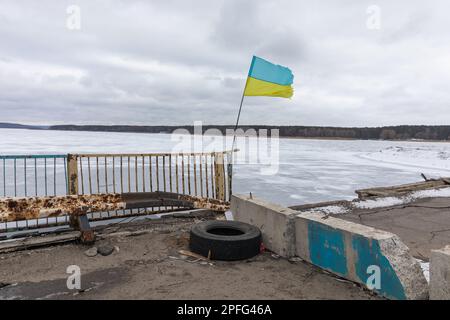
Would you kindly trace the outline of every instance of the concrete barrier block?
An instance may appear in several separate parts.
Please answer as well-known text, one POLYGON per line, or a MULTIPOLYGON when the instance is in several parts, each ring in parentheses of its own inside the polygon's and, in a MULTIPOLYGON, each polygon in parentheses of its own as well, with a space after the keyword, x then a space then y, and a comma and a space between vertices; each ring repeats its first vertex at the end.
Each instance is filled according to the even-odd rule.
POLYGON ((231 207, 235 220, 245 222, 261 228, 264 245, 270 250, 284 257, 291 257, 295 255, 311 263, 335 274, 363 285, 383 296, 392 299, 428 299, 428 285, 419 263, 410 255, 408 247, 394 234, 370 227, 314 212, 305 212, 300 214, 296 211, 252 197, 244 195, 233 195, 231 201, 231 207))
POLYGON ((263 242, 266 248, 283 257, 291 257, 295 255, 295 229, 294 224, 295 216, 299 213, 291 209, 267 202, 257 198, 244 195, 233 195, 231 201, 231 210, 236 221, 248 223, 257 227, 261 230, 263 242))
POLYGON ((381 295, 391 299, 428 299, 428 284, 424 276, 419 263, 410 255, 408 247, 394 234, 318 213, 311 212, 299 214, 295 218, 296 241, 296 254, 301 258, 328 271, 355 282, 362 284, 381 295), (374 277, 379 272, 379 282, 374 277))
POLYGON ((450 300, 450 246, 445 246, 447 247, 437 250, 432 250, 431 254, 430 265, 430 299, 435 300, 450 300))

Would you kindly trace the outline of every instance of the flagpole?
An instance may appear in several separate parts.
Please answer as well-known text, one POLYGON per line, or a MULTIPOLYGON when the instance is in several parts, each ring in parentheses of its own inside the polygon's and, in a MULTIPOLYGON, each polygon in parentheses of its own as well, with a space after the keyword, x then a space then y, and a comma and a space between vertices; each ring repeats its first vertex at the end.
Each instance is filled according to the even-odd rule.
POLYGON ((236 138, 236 131, 238 127, 242 108, 245 95, 245 91, 247 86, 248 77, 245 86, 243 92, 241 100, 237 118, 236 123, 234 129, 233 142, 231 151, 231 155, 229 153, 228 155, 231 156, 231 159, 227 156, 227 160, 228 164, 227 163, 227 168, 229 179, 228 184, 229 182, 229 199, 231 202, 232 188, 232 176, 233 172, 232 167, 234 160, 234 154, 236 138))
POLYGON ((248 77, 245 85, 242 96, 238 113, 236 123, 234 128, 234 132, 232 148, 232 152, 234 152, 234 150, 236 139, 236 131, 238 127, 241 113, 242 108, 245 95, 245 91, 247 86, 248 77))
MULTIPOLYGON (((240 105, 237 117, 235 127, 234 126, 233 140, 231 152, 231 159, 227 159, 228 164, 227 165, 229 180, 229 199, 231 202, 232 186, 232 175, 233 173, 232 166, 234 162, 234 155, 236 139, 236 131, 238 127, 241 113, 245 95, 246 87, 247 89, 248 79, 248 75, 247 77, 242 95, 240 103, 240 105)), ((250 66, 249 75, 252 68, 255 57, 256 56, 253 56, 251 65, 250 66)))

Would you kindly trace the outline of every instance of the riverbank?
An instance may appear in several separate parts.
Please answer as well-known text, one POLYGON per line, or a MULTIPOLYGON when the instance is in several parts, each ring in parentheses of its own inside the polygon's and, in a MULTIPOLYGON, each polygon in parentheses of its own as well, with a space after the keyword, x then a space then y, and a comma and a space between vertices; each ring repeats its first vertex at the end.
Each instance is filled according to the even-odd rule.
MULTIPOLYGON (((382 126, 384 127, 339 127, 317 126, 255 125, 240 125, 239 128, 245 131, 250 130, 266 130, 277 129, 281 138, 313 139, 332 140, 376 140, 399 141, 441 141, 448 142, 450 137, 450 126, 416 125, 382 126)), ((190 125, 155 125, 151 126, 137 125, 28 125, 9 123, 0 123, 0 128, 11 129, 50 130, 70 131, 103 132, 149 133, 154 134, 164 133, 169 134, 177 130, 185 130, 191 134, 200 128, 190 125)), ((201 125, 200 129, 203 132, 210 129, 219 130, 224 136, 228 130, 233 130, 234 125, 201 125)))

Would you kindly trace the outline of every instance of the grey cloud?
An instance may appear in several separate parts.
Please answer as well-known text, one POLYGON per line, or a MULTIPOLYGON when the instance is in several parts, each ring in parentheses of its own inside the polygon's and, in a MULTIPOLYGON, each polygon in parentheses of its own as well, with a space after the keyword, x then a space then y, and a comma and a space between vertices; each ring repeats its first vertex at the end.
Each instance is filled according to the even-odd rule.
POLYGON ((254 47, 259 45, 261 41, 263 41, 271 29, 272 23, 271 21, 263 21, 259 14, 260 8, 264 3, 263 1, 253 0, 246 1, 230 0, 225 2, 221 10, 219 19, 215 24, 215 31, 212 37, 226 48, 231 49, 240 50, 248 49, 252 50, 254 47))
POLYGON ((376 31, 366 29, 367 7, 372 4, 355 0, 314 2, 290 0, 246 1, 229 0, 211 1, 202 0, 134 1, 113 0, 98 2, 83 0, 75 1, 81 8, 81 31, 68 31, 65 25, 66 9, 72 1, 43 0, 38 2, 2 0, 0 11, 0 121, 31 123, 190 124, 197 120, 210 124, 227 124, 234 123, 251 57, 255 54, 289 67, 295 74, 295 95, 292 100, 261 97, 246 97, 241 123, 349 126, 404 124, 442 124, 450 122, 450 114, 446 111, 450 102, 450 96, 445 84, 450 82, 449 39, 450 22, 445 14, 450 8, 446 1, 376 1, 382 11, 382 29, 376 31))

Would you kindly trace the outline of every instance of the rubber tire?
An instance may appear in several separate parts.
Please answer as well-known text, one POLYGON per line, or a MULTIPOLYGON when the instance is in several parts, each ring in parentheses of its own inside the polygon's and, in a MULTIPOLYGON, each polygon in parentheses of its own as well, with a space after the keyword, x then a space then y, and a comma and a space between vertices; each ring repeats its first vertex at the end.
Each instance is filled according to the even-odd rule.
POLYGON ((214 260, 223 260, 227 261, 248 259, 253 257, 260 253, 261 237, 261 231, 256 227, 246 223, 234 221, 215 221, 207 221, 199 223, 193 226, 190 231, 190 250, 196 253, 214 260), (237 230, 243 233, 239 235, 220 235, 207 232, 215 228, 237 230))

